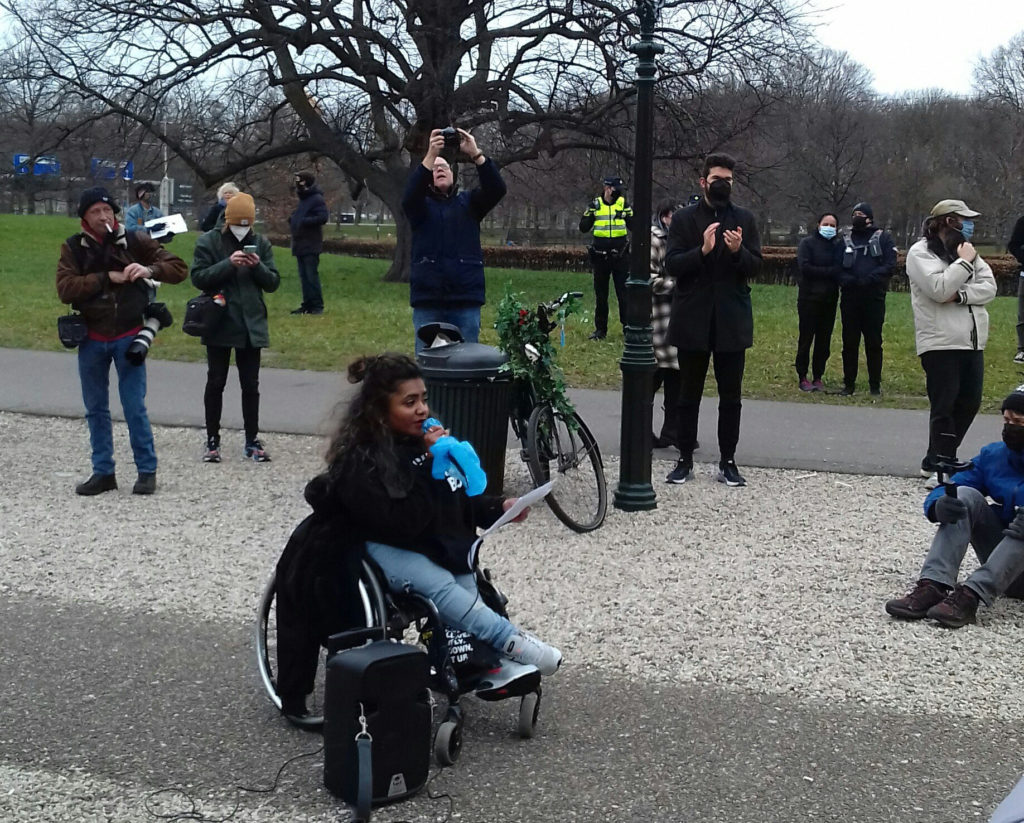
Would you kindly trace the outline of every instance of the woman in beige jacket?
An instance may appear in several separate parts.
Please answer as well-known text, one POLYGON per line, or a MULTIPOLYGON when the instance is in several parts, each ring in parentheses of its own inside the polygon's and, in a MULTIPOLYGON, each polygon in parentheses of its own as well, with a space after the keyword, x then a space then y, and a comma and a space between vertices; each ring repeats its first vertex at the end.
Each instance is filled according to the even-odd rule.
POLYGON ((988 338, 989 320, 986 306, 996 295, 996 285, 991 269, 979 255, 970 241, 974 232, 974 218, 981 216, 960 200, 942 200, 934 207, 924 225, 924 236, 908 250, 906 265, 909 280, 916 335, 916 349, 925 372, 930 408, 929 446, 921 467, 922 475, 932 479, 938 457, 953 458, 980 407, 983 386, 984 350, 988 338))

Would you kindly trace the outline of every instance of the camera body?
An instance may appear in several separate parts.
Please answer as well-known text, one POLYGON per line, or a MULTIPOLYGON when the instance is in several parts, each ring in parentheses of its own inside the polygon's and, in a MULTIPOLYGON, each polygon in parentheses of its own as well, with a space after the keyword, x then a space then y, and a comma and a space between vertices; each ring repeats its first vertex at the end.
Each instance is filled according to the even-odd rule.
POLYGON ((140 366, 145 360, 151 345, 158 331, 168 326, 173 322, 171 314, 164 303, 150 302, 144 311, 145 321, 126 353, 126 358, 132 365, 140 366))
POLYGON ((441 134, 444 139, 444 144, 445 148, 459 148, 461 141, 461 136, 457 130, 452 126, 449 126, 441 130, 441 134))

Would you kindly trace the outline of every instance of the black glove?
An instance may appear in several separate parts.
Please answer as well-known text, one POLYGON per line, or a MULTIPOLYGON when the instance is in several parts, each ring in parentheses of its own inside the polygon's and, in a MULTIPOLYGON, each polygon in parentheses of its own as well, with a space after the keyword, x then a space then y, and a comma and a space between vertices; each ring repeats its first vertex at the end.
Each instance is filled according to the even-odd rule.
POLYGON ((1024 507, 1017 507, 1015 517, 1003 532, 1004 536, 1024 541, 1024 507))
POLYGON ((956 497, 945 494, 934 503, 934 514, 935 518, 939 523, 948 524, 954 524, 967 516, 967 506, 965 502, 956 497))

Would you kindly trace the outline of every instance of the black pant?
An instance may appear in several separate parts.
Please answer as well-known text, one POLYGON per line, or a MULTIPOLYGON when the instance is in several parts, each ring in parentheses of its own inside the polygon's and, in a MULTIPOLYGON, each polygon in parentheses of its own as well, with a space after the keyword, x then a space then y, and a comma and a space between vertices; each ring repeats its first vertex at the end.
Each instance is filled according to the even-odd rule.
POLYGON ((609 278, 613 281, 617 299, 620 323, 625 327, 625 309, 626 305, 625 284, 628 277, 629 263, 628 254, 624 253, 616 254, 592 253, 594 287, 596 302, 594 323, 596 332, 607 335, 609 308, 609 278))
POLYGON ((734 459, 740 429, 742 381, 745 364, 745 350, 732 352, 678 351, 681 380, 679 395, 679 449, 682 457, 692 457, 693 446, 697 439, 699 408, 709 364, 713 356, 715 377, 719 395, 718 440, 721 461, 734 459))
POLYGON ((1017 318, 1016 330, 1017 336, 1017 345, 1019 351, 1024 351, 1024 271, 1018 276, 1018 295, 1017 318))
POLYGON ((926 351, 920 357, 922 366, 926 374, 926 386, 930 404, 928 458, 943 456, 953 458, 981 406, 984 371, 984 352, 970 350, 926 351))
POLYGON ((812 364, 811 379, 818 380, 823 376, 830 353, 830 345, 837 309, 838 293, 798 297, 799 334, 795 366, 798 376, 802 379, 807 378, 809 362, 812 364), (810 354, 813 342, 813 362, 810 354))
POLYGON ((870 388, 875 389, 880 388, 883 356, 882 341, 882 330, 885 318, 886 298, 885 292, 847 290, 842 293, 841 303, 844 385, 851 389, 855 387, 857 376, 860 339, 863 335, 866 362, 870 388))
POLYGON ((681 378, 679 370, 670 368, 657 368, 654 374, 652 382, 652 397, 656 394, 659 388, 663 386, 663 404, 664 416, 660 437, 675 442, 678 436, 679 392, 681 378))
MULTIPOLYGON (((235 348, 235 359, 241 391, 242 414, 246 441, 251 442, 257 438, 259 430, 259 374, 262 349, 253 347, 235 348)), ((219 437, 224 389, 226 385, 230 361, 231 347, 207 346, 208 370, 204 398, 207 437, 219 437)))

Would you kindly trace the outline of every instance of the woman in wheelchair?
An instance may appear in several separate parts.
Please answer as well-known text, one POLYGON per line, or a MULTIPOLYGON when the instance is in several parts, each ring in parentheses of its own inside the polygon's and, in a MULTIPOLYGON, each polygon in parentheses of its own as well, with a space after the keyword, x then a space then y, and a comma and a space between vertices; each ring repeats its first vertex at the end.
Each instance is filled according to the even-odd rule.
MULTIPOLYGON (((439 481, 432 478, 430 447, 447 432, 436 426, 424 433, 422 427, 429 414, 425 384, 417 364, 405 355, 387 354, 356 359, 348 368, 348 381, 362 384, 328 447, 326 481, 333 501, 358 540, 365 541, 367 555, 380 567, 391 590, 401 592, 408 588, 433 601, 445 625, 468 632, 502 655, 502 671, 489 678, 492 686, 529 674, 552 675, 563 659, 559 651, 513 624, 483 603, 477 588, 473 551, 477 526, 486 528, 516 501, 495 496, 468 497, 459 477, 452 472, 439 481)), ((527 509, 516 520, 526 519, 527 509)))

